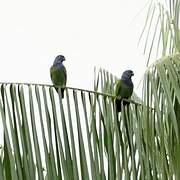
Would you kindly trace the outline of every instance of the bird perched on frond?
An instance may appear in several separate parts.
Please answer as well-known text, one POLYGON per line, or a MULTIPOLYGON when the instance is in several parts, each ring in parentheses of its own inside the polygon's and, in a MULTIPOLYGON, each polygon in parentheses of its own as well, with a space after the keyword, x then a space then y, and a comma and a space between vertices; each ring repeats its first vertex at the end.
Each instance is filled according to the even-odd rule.
MULTIPOLYGON (((67 78, 67 74, 65 66, 63 65, 63 61, 65 61, 65 57, 62 55, 58 55, 55 59, 53 64, 50 69, 50 74, 53 85, 58 86, 61 88, 62 99, 64 96, 64 90, 66 86, 67 78)), ((55 88, 58 93, 58 87, 55 87, 55 88)))
MULTIPOLYGON (((121 103, 122 99, 129 99, 131 96, 133 92, 133 88, 134 86, 131 78, 134 74, 132 70, 127 70, 125 71, 124 71, 122 75, 120 80, 117 81, 115 89, 115 96, 120 99, 117 99, 115 100, 117 112, 121 112, 121 103)), ((123 105, 127 105, 130 103, 128 102, 123 101, 123 105)))

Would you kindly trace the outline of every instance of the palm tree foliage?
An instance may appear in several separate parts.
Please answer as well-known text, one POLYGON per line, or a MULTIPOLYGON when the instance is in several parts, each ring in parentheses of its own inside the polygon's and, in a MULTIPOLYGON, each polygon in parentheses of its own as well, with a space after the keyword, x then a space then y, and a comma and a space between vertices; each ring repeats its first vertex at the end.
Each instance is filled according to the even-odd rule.
MULTIPOLYGON (((95 90, 101 89, 103 93, 67 88, 65 99, 61 100, 61 94, 57 95, 52 86, 43 85, 11 84, 1 84, 1 96, 0 101, 1 121, 3 125, 4 140, 1 148, 0 171, 0 179, 66 179, 142 179, 167 179, 171 177, 179 177, 178 165, 180 154, 179 138, 180 96, 180 77, 179 73, 180 63, 180 56, 176 55, 167 57, 156 62, 145 73, 143 92, 143 104, 139 104, 132 102, 129 108, 125 106, 121 114, 117 115, 116 109, 114 105, 114 97, 108 93, 114 92, 113 85, 116 79, 113 75, 104 70, 99 70, 95 83, 95 90)), ((136 97, 132 99, 136 102, 136 97)))
POLYGON ((102 69, 95 71, 94 86, 94 91, 90 91, 76 88, 67 87, 65 91, 65 97, 62 101, 60 90, 58 95, 53 86, 36 84, 4 83, 0 83, 0 126, 1 130, 0 163, 0 179, 5 180, 23 180, 34 179, 47 180, 72 179, 76 180, 83 179, 111 179, 178 179, 180 175, 179 169, 180 157, 180 81, 179 26, 179 10, 180 4, 178 0, 166 2, 166 9, 163 3, 159 3, 156 7, 152 1, 150 4, 146 24, 143 33, 145 39, 145 50, 148 46, 151 29, 155 28, 154 36, 151 40, 148 56, 152 58, 152 50, 158 47, 157 52, 159 59, 149 66, 144 74, 143 86, 141 99, 134 93, 129 107, 122 107, 122 112, 117 114, 114 102, 114 85, 117 78, 112 74, 102 69), (159 11, 158 17, 156 22, 157 26, 153 26, 153 21, 157 7, 159 11), (156 35, 160 26, 159 37, 155 38, 156 35))
POLYGON ((153 60, 161 58, 162 56, 171 55, 175 54, 180 52, 180 30, 179 25, 180 21, 179 17, 180 9, 180 4, 179 0, 150 0, 149 3, 148 11, 142 33, 139 40, 143 46, 144 52, 147 56, 147 67, 152 59, 153 60))

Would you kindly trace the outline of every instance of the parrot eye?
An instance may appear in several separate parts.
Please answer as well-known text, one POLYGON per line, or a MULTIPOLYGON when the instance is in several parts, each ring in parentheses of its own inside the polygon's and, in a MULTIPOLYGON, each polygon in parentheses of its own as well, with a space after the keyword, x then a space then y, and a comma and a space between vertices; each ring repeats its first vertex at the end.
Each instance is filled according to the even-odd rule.
POLYGON ((134 74, 132 70, 129 70, 130 77, 131 76, 135 75, 134 74))

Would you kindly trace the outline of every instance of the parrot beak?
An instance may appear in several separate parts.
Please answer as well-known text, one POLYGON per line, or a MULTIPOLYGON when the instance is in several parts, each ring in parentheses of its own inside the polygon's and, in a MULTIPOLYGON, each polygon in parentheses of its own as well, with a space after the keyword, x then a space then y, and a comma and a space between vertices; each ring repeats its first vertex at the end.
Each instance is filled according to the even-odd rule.
POLYGON ((134 73, 132 71, 131 76, 134 76, 134 73))

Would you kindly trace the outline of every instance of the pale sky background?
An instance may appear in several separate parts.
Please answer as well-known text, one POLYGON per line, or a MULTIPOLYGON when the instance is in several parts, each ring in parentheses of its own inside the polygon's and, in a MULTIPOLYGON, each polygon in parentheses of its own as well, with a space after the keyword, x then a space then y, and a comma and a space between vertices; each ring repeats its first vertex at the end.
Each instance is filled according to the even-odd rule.
POLYGON ((55 56, 62 53, 66 58, 64 64, 67 68, 68 76, 67 86, 70 86, 87 89, 93 89, 93 70, 94 66, 105 68, 116 76, 120 77, 123 71, 127 69, 131 69, 136 73, 133 79, 135 86, 135 92, 138 83, 142 76, 145 69, 146 58, 142 56, 142 50, 136 46, 144 23, 147 10, 144 7, 147 1, 141 0, 134 1, 130 0, 121 1, 119 0, 32 0, 0 0, 0 82, 17 82, 40 83, 46 83, 51 84, 49 69, 54 60, 55 56))

